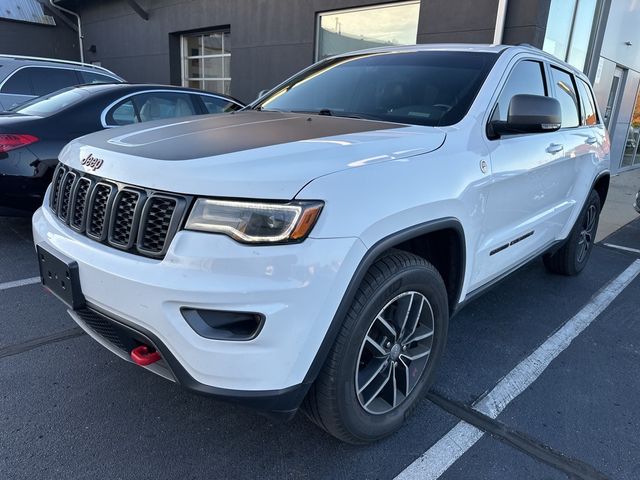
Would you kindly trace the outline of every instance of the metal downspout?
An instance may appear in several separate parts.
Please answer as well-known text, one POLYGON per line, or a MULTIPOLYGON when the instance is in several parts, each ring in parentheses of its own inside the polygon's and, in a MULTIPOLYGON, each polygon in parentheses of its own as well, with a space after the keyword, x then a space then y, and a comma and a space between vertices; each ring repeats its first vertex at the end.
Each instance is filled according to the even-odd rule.
POLYGON ((73 16, 77 19, 78 32, 80 55, 80 61, 84 64, 84 56, 83 39, 80 15, 70 10, 60 6, 56 4, 54 0, 49 0, 50 5, 54 8, 73 16))

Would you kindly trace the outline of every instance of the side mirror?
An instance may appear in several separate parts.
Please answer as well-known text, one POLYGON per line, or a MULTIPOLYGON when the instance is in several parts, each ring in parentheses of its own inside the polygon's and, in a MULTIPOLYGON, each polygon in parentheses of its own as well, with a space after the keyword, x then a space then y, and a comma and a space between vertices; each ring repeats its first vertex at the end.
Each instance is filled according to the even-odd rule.
POLYGON ((536 133, 551 132, 558 130, 561 125, 561 106, 557 99, 551 97, 523 94, 512 96, 509 106, 507 121, 493 121, 488 124, 488 133, 491 138, 497 138, 503 135, 514 134, 536 133))

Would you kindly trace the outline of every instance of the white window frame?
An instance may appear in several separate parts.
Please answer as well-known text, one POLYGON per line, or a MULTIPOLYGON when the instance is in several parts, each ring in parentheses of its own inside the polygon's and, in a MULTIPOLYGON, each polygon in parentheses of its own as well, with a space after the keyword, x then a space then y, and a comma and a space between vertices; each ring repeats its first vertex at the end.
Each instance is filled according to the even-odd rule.
MULTIPOLYGON (((204 90, 204 81, 226 81, 231 82, 230 72, 225 72, 225 65, 223 60, 222 67, 222 77, 204 77, 204 59, 231 57, 231 52, 227 53, 204 55, 186 55, 186 50, 187 38, 192 37, 198 37, 201 52, 204 52, 203 38, 208 35, 215 34, 222 34, 222 44, 221 42, 222 51, 225 52, 225 37, 231 34, 229 30, 214 30, 210 31, 202 32, 191 34, 182 34, 180 39, 181 51, 181 82, 183 87, 189 87, 189 82, 200 82, 199 90, 204 90), (201 77, 188 77, 185 66, 188 60, 200 60, 200 69, 201 77)), ((224 94, 224 92, 218 92, 216 93, 224 94)))
MULTIPOLYGON (((387 7, 394 7, 396 6, 421 4, 420 0, 408 0, 396 2, 392 1, 375 5, 371 5, 367 6, 332 10, 319 12, 316 14, 316 18, 314 46, 314 61, 319 61, 319 46, 321 23, 321 17, 327 15, 342 13, 360 12, 370 10, 376 10, 387 7)), ((416 45, 417 43, 417 37, 416 39, 416 45)))

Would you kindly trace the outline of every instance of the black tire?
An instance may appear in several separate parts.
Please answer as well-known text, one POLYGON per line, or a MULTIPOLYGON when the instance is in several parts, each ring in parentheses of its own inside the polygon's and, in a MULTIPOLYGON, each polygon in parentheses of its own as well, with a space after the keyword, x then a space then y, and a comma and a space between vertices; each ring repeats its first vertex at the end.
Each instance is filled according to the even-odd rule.
POLYGON ((577 275, 583 270, 587 263, 593 247, 598 226, 601 204, 600 197, 596 191, 592 190, 583 209, 578 218, 569 236, 561 248, 552 254, 544 254, 543 261, 546 267, 550 272, 570 276, 577 275))
MULTIPOLYGON (((449 314, 446 288, 438 271, 429 263, 420 257, 401 251, 393 250, 377 260, 367 272, 343 321, 342 327, 323 367, 305 400, 302 408, 312 421, 338 439, 353 444, 366 444, 390 435, 401 427, 404 421, 412 412, 431 384, 446 342, 449 314), (404 336, 407 340, 401 347, 403 353, 398 357, 398 351, 391 348, 384 362, 393 364, 388 372, 404 372, 406 382, 403 390, 409 394, 398 394, 398 404, 386 413, 370 413, 363 404, 362 396, 356 392, 357 375, 363 365, 362 360, 366 336, 372 336, 372 329, 381 311, 405 296, 411 296, 405 315, 398 305, 392 310, 393 318, 389 323, 395 322, 396 316, 405 318, 404 325, 408 325, 409 312, 416 319, 411 333, 407 333, 411 327, 407 327, 404 336), (424 339, 411 343, 409 338, 420 338, 426 335, 417 335, 416 327, 424 328, 421 318, 427 318, 432 328, 431 342, 428 348, 420 344, 424 339), (427 360, 415 360, 410 357, 416 348, 423 348, 431 353, 420 353, 413 356, 425 355, 427 360), (421 376, 417 374, 418 368, 410 369, 414 361, 420 364, 421 376), (420 311, 411 305, 415 297, 420 303, 420 311), (425 313, 421 313, 424 305, 432 308, 425 313)), ((405 326, 396 327, 397 323, 393 323, 396 331, 403 332, 405 326)), ((401 345, 401 340, 397 339, 394 347, 401 345)), ((395 391, 391 398, 396 402, 395 391)), ((399 332, 397 338, 404 337, 399 332)), ((380 355, 376 360, 382 362, 380 355)), ((397 388, 394 381, 392 388, 397 388)), ((390 342, 382 341, 388 346, 390 342)))

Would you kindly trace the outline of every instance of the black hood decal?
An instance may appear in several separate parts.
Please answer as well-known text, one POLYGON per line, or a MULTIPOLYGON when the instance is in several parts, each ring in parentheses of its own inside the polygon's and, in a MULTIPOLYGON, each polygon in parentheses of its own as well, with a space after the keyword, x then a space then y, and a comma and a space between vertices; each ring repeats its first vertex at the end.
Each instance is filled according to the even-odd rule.
POLYGON ((92 134, 83 138, 82 142, 88 146, 148 158, 162 160, 187 160, 226 154, 252 149, 293 142, 349 134, 406 127, 406 125, 384 122, 340 117, 274 112, 245 111, 231 114, 225 114, 150 122, 133 126, 121 127, 92 134))

